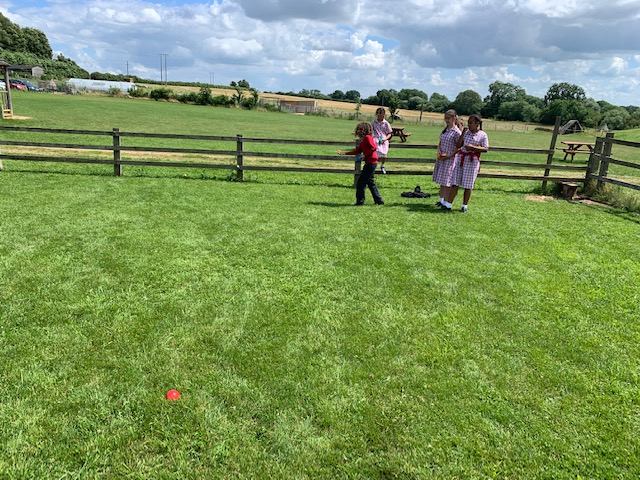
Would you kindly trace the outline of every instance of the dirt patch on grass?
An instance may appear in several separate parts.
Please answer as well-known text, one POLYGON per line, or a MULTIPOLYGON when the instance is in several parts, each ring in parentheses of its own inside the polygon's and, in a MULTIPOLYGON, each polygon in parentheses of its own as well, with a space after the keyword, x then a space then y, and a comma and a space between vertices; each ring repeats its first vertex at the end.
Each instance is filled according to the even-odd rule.
POLYGON ((529 196, 525 196, 526 200, 538 202, 544 202, 552 200, 554 200, 554 197, 550 196, 534 195, 527 195, 529 196))

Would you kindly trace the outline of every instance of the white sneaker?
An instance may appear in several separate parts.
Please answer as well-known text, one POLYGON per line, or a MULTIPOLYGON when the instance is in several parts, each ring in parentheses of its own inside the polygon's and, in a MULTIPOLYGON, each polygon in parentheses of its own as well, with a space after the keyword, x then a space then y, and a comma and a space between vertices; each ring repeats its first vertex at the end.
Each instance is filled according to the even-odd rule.
POLYGON ((382 174, 386 174, 386 171, 384 166, 383 164, 380 168, 380 170, 382 174))
POLYGON ((463 213, 467 213, 468 209, 467 206, 463 205, 461 208, 461 212, 463 213))

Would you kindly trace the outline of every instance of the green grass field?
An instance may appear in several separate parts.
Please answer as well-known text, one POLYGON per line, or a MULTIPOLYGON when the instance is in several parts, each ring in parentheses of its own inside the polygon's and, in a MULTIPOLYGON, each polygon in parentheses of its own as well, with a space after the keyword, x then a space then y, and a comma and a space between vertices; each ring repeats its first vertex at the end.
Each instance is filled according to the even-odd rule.
MULTIPOLYGON (((481 181, 474 193, 468 214, 437 212, 431 199, 406 199, 399 194, 421 182, 424 190, 435 192, 429 177, 378 177, 386 206, 354 208, 349 176, 257 173, 246 183, 179 175, 110 176, 109 170, 72 174, 71 165, 44 166, 33 172, 7 160, 0 180, 0 310, 0 478, 416 478, 638 478, 640 474, 640 220, 638 215, 599 205, 530 197, 535 182, 481 181), (175 388, 183 394, 178 402, 164 400, 165 391, 175 388)), ((91 97, 63 97, 56 115, 40 112, 37 104, 52 99, 16 95, 16 113, 32 117, 19 124, 50 127, 227 134, 261 131, 266 137, 289 131, 290 138, 349 135, 352 121, 91 97)), ((505 134, 504 143, 522 144, 540 133, 505 134)), ((424 143, 433 143, 439 129, 424 129, 424 143)))

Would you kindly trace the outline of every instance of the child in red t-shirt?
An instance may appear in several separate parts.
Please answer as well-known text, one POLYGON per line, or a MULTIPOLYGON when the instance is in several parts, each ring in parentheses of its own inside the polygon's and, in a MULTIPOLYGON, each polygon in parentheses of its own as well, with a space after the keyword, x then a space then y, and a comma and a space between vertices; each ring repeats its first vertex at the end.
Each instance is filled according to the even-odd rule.
POLYGON ((382 205, 385 203, 380 195, 375 182, 374 176, 378 161, 377 151, 377 146, 372 134, 372 126, 368 123, 364 122, 357 125, 354 134, 362 139, 356 149, 346 152, 338 150, 338 155, 354 155, 363 154, 364 158, 365 164, 361 172, 356 185, 356 206, 364 205, 365 199, 365 186, 368 187, 373 197, 375 204, 382 205))

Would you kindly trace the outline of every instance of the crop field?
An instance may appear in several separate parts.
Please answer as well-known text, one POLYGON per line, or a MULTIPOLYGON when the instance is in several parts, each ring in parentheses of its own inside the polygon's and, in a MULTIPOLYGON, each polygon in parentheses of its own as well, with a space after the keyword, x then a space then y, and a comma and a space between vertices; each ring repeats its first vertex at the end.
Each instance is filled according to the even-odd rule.
MULTIPOLYGON (((404 198, 401 193, 420 185, 425 192, 437 192, 429 176, 375 175, 386 205, 355 207, 351 175, 284 172, 249 172, 244 182, 229 181, 227 171, 127 166, 123 177, 114 177, 112 166, 6 161, 0 175, 0 381, 0 479, 214 478, 381 479, 394 478, 639 478, 640 462, 640 216, 590 201, 569 202, 542 194, 539 182, 482 179, 474 190, 467 214, 436 211, 433 198, 404 198), (181 392, 178 401, 164 399, 172 388, 181 392)), ((341 119, 103 97, 17 93, 14 110, 23 119, 0 121, 0 125, 77 129, 299 139, 330 139, 351 144, 354 122, 341 119)), ((550 135, 546 132, 495 130, 489 137, 494 145, 548 148, 550 135)), ((411 144, 435 144, 442 126, 411 125, 411 144)), ((302 153, 317 153, 317 146, 294 145, 302 153)), ((631 141, 638 132, 619 132, 631 141)))

